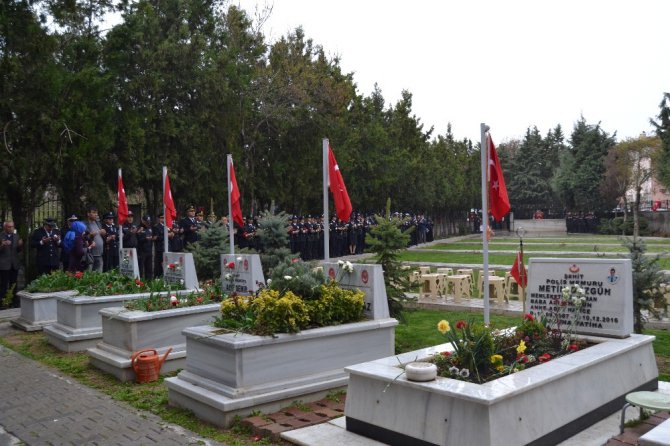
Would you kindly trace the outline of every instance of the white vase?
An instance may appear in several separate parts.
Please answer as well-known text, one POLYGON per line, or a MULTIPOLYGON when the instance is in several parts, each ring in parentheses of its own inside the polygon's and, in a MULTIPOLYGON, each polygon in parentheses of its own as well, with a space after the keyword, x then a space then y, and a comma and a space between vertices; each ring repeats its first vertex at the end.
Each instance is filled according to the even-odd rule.
POLYGON ((426 362, 414 362, 408 363, 405 367, 405 374, 407 379, 411 381, 423 382, 430 381, 435 379, 437 375, 437 366, 434 364, 426 362))

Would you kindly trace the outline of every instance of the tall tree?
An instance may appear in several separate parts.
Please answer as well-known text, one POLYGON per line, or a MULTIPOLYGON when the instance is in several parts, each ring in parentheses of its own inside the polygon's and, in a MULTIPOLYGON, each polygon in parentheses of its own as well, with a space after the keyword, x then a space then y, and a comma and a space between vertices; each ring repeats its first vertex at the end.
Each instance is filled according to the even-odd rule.
POLYGON ((665 92, 659 107, 660 109, 657 117, 658 121, 649 120, 656 130, 656 134, 660 139, 662 147, 658 160, 657 169, 657 179, 670 190, 670 93, 665 92))

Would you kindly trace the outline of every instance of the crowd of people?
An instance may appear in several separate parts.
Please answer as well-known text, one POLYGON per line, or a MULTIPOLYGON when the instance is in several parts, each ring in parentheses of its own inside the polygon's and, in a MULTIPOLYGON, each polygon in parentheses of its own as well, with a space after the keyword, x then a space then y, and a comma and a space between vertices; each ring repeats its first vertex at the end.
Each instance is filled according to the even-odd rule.
POLYGON ((566 228, 568 233, 597 233, 598 227, 600 222, 598 217, 596 217, 593 213, 589 212, 590 213, 566 213, 566 228))
MULTIPOLYGON (((164 233, 168 234, 168 247, 170 252, 182 252, 191 245, 199 242, 203 231, 219 220, 227 228, 229 219, 225 216, 218 220, 212 213, 205 219, 204 209, 193 206, 187 206, 184 217, 174 221, 172 227, 166 228, 164 214, 159 214, 155 221, 148 215, 143 215, 137 224, 132 210, 119 231, 115 213, 110 212, 100 215, 97 206, 88 206, 84 217, 70 215, 61 231, 54 218, 46 218, 41 225, 30 234, 29 246, 36 251, 34 256, 37 275, 47 274, 60 268, 73 273, 81 271, 109 271, 119 267, 119 249, 122 238, 123 248, 135 248, 137 252, 140 275, 144 280, 163 276, 164 233)), ((335 216, 329 221, 329 257, 338 257, 363 253, 366 247, 365 236, 377 223, 375 215, 354 212, 346 223, 335 216)), ((290 250, 305 260, 324 259, 324 218, 318 215, 293 216, 287 228, 290 250)), ((19 270, 21 265, 20 256, 24 248, 23 241, 18 235, 12 221, 6 221, 3 226, 0 248, 0 301, 13 290, 11 301, 5 300, 5 306, 18 306, 15 289, 19 270)), ((396 212, 392 216, 402 220, 402 231, 411 229, 409 246, 433 240, 433 222, 424 215, 396 212)), ((246 217, 243 227, 236 226, 235 244, 242 248, 260 249, 257 234, 260 217, 246 217)))

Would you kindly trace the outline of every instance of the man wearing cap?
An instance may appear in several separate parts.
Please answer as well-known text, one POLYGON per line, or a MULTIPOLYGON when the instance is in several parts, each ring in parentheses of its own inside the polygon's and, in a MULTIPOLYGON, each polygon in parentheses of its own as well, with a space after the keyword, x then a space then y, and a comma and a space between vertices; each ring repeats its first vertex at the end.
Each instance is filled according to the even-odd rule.
POLYGON ((0 236, 0 307, 2 307, 2 303, 9 289, 14 286, 11 307, 18 307, 19 303, 17 296, 16 284, 20 265, 19 254, 22 250, 23 246, 23 241, 15 232, 14 223, 11 221, 6 221, 3 226, 3 230, 0 236))
POLYGON ((36 257, 37 275, 47 274, 59 268, 59 248, 61 244, 61 236, 59 231, 56 227, 56 221, 52 218, 48 218, 44 220, 43 227, 36 229, 31 236, 31 247, 36 249, 36 257))
POLYGON ((87 217, 86 226, 90 241, 94 242, 95 245, 90 250, 93 257, 93 264, 88 266, 88 271, 103 272, 103 261, 102 257, 104 249, 104 242, 103 237, 107 234, 98 220, 98 209, 94 206, 89 206, 87 212, 87 217))
MULTIPOLYGON (((65 248, 63 244, 61 244, 61 249, 60 258, 62 265, 63 271, 68 271, 69 267, 69 252, 65 248)), ((65 231, 62 235, 63 240, 65 240, 68 232, 70 233, 73 222, 78 221, 78 217, 73 213, 66 221, 66 227, 65 231)))
POLYGON ((136 224, 134 224, 134 215, 132 211, 129 211, 126 221, 122 226, 123 236, 123 248, 138 248, 138 243, 137 234, 138 228, 136 224))
POLYGON ((187 216, 180 221, 179 225, 183 231, 183 235, 184 249, 186 249, 189 244, 198 242, 198 226, 195 214, 196 213, 195 206, 189 205, 186 209, 187 216))
POLYGON ((138 251, 139 270, 140 276, 145 279, 149 280, 153 279, 153 245, 155 238, 151 225, 151 219, 149 215, 144 215, 142 218, 141 224, 137 232, 138 246, 137 253, 138 251))
POLYGON ((104 238, 103 263, 103 271, 109 271, 119 267, 119 252, 118 229, 114 223, 115 214, 113 212, 109 212, 104 215, 102 228, 105 232, 104 238))
MULTIPOLYGON (((152 228, 155 239, 154 246, 155 252, 153 268, 153 273, 155 278, 163 276, 163 272, 162 261, 165 250, 165 243, 164 236, 165 232, 164 213, 161 212, 158 216, 158 221, 152 228)), ((170 228, 168 231, 168 242, 174 235, 170 228)))

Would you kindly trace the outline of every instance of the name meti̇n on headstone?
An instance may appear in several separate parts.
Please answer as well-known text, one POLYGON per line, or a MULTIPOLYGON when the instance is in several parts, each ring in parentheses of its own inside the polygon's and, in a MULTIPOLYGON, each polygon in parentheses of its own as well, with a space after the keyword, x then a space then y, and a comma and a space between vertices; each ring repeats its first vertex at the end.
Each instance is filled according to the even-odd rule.
POLYGON ((575 332, 579 334, 618 337, 628 337, 633 331, 632 266, 630 259, 568 259, 532 258, 529 262, 528 276, 529 280, 526 296, 529 312, 535 316, 554 313, 562 309, 561 325, 567 327, 572 317, 576 315, 575 332), (576 308, 570 302, 567 307, 559 308, 563 288, 576 284, 584 290, 585 301, 579 310, 579 314, 575 315, 576 308))
POLYGON ((353 272, 347 272, 340 263, 332 262, 323 262, 324 273, 332 279, 337 280, 341 287, 347 289, 360 290, 365 293, 365 303, 364 310, 365 316, 371 319, 381 319, 390 317, 386 292, 383 275, 383 270, 381 265, 366 264, 350 264, 353 268, 353 272))
POLYGON ((251 294, 255 293, 260 289, 265 287, 265 281, 259 254, 241 254, 231 255, 221 254, 220 261, 222 287, 225 293, 251 294))
POLYGON ((197 289, 199 284, 197 277, 192 253, 185 253, 167 252, 163 254, 163 276, 166 284, 171 284, 182 285, 187 289, 197 289))

